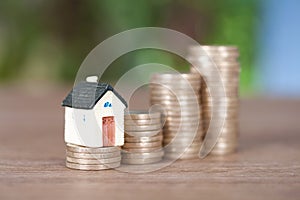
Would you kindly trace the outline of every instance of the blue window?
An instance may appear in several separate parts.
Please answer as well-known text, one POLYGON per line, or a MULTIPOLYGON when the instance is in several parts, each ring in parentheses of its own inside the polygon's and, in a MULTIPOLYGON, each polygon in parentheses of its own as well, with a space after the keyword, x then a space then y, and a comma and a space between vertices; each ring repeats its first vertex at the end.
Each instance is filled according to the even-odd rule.
POLYGON ((112 104, 109 102, 105 102, 104 107, 112 107, 112 104))

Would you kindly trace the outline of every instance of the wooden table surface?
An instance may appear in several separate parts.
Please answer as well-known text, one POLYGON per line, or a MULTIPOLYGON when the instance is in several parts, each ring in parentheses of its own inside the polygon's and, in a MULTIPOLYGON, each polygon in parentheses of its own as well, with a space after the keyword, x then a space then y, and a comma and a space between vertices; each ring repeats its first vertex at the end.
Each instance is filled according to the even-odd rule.
MULTIPOLYGON (((183 199, 300 199, 300 100, 275 100, 263 98, 242 100, 241 105, 240 128, 240 137, 238 153, 232 155, 220 157, 208 157, 202 160, 178 161, 156 172, 141 174, 126 173, 113 170, 93 172, 70 170, 64 166, 65 148, 63 138, 63 110, 60 106, 61 101, 71 88, 51 87, 43 88, 43 90, 30 88, 2 87, 0 93, 0 199, 87 199, 92 197, 102 199, 183 199)), ((141 106, 147 102, 141 98, 137 100, 136 105, 141 106)))

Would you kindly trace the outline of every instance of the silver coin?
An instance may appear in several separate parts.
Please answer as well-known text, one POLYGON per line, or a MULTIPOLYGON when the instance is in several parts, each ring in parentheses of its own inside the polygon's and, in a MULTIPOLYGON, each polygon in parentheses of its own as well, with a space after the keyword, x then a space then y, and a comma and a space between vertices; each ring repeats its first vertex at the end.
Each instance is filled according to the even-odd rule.
POLYGON ((180 85, 180 87, 191 88, 191 87, 194 88, 194 87, 196 88, 201 84, 201 80, 200 78, 198 79, 164 79, 151 79, 150 82, 153 86, 160 86, 166 88, 171 88, 171 87, 180 85))
POLYGON ((193 80, 196 79, 196 80, 200 78, 201 77, 197 74, 187 73, 161 73, 159 74, 153 74, 152 79, 156 79, 161 80, 159 79, 167 80, 165 79, 177 80, 186 79, 191 80, 189 79, 193 80))
POLYGON ((188 132, 190 133, 185 132, 181 132, 175 133, 177 132, 172 133, 168 133, 164 134, 164 138, 165 140, 163 141, 171 140, 171 138, 177 138, 178 140, 181 139, 192 139, 190 140, 200 137, 201 137, 205 134, 204 133, 202 129, 200 134, 200 131, 196 132, 192 133, 194 132, 188 132))
POLYGON ((162 125, 160 124, 156 124, 158 125, 143 125, 135 126, 129 125, 125 125, 125 132, 130 131, 130 132, 135 131, 147 131, 158 130, 162 128, 162 125))
POLYGON ((239 71, 236 69, 232 69, 231 71, 229 70, 219 70, 219 74, 216 76, 211 77, 208 79, 205 80, 209 80, 207 82, 210 80, 218 80, 215 78, 217 78, 221 77, 222 81, 231 83, 229 82, 231 81, 238 85, 240 80, 240 71, 239 71))
MULTIPOLYGON (((225 137, 231 138, 229 137, 233 138, 233 137, 237 138, 239 134, 238 131, 234 131, 226 132, 222 131, 224 132, 220 132, 220 130, 214 130, 216 131, 212 130, 215 132, 219 133, 219 138, 227 138, 225 137)), ((211 136, 206 135, 205 139, 204 137, 205 141, 210 141, 210 140, 214 141, 217 139, 213 138, 209 137, 211 136)))
POLYGON ((237 148, 230 148, 226 149, 222 149, 220 150, 216 149, 212 149, 212 152, 211 150, 210 155, 225 155, 233 153, 237 151, 237 148))
MULTIPOLYGON (((219 72, 223 73, 224 71, 225 73, 228 72, 241 72, 241 69, 239 65, 235 65, 235 66, 230 68, 226 68, 220 66, 220 65, 216 67, 219 72)), ((237 63, 236 60, 226 59, 222 59, 220 60, 216 59, 215 63, 224 62, 224 61, 227 62, 237 63)), ((191 73, 199 73, 198 69, 196 69, 193 67, 190 68, 191 73)), ((204 69, 202 70, 207 70, 208 66, 207 64, 205 67, 201 66, 200 67, 204 69)), ((202 78, 201 83, 206 82, 203 79, 204 76, 202 74, 202 78)), ((211 66, 209 67, 213 67, 214 65, 209 63, 211 66)), ((213 71, 217 70, 215 69, 213 68, 213 71)))
POLYGON ((218 154, 222 154, 236 151, 237 149, 237 145, 230 145, 232 146, 228 146, 225 148, 218 148, 218 146, 214 146, 214 147, 211 152, 211 153, 218 154))
POLYGON ((191 88, 195 89, 201 86, 201 79, 194 80, 186 80, 182 79, 184 80, 176 80, 174 83, 174 80, 150 80, 154 82, 150 82, 149 86, 150 90, 159 90, 163 89, 170 90, 178 89, 180 90, 189 88, 193 87, 191 88))
POLYGON ((162 146, 158 146, 160 147, 155 147, 139 148, 123 148, 123 151, 121 152, 126 152, 139 153, 154 152, 161 150, 162 150, 162 146))
POLYGON ((164 138, 175 138, 173 137, 184 138, 182 137, 191 138, 201 136, 205 135, 204 134, 204 133, 203 129, 198 129, 198 130, 179 132, 181 131, 165 131, 164 134, 164 138))
POLYGON ((128 126, 137 126, 152 125, 161 125, 161 121, 159 118, 156 120, 125 120, 124 125, 126 126, 130 125, 128 126))
POLYGON ((160 130, 144 131, 125 131, 125 138, 126 136, 139 137, 149 137, 154 136, 160 134, 162 134, 162 129, 158 129, 160 130))
POLYGON ((123 146, 123 148, 146 148, 161 147, 162 145, 162 141, 157 141, 153 142, 149 142, 133 143, 125 143, 123 146))
POLYGON ((239 115, 238 112, 229 112, 231 111, 224 112, 224 111, 220 113, 213 113, 212 115, 212 112, 203 112, 202 114, 202 118, 203 122, 209 123, 208 122, 213 116, 214 118, 214 123, 217 123, 217 126, 219 126, 220 121, 223 122, 223 121, 220 120, 223 120, 224 118, 224 122, 227 121, 233 120, 231 121, 237 120, 239 115))
POLYGON ((234 61, 229 62, 224 60, 223 61, 219 60, 216 61, 218 62, 203 64, 205 63, 201 63, 201 65, 205 65, 206 66, 202 66, 203 70, 207 70, 204 73, 206 74, 201 77, 206 77, 211 73, 212 76, 217 74, 214 73, 221 73, 223 74, 228 73, 228 74, 232 72, 233 73, 240 73, 241 69, 240 70, 240 65, 238 62, 234 61), (216 67, 216 68, 214 67, 215 65, 216 67))
POLYGON ((191 123, 181 123, 179 122, 178 124, 172 123, 174 124, 170 123, 165 123, 164 127, 166 128, 164 129, 172 129, 177 130, 182 127, 185 127, 183 128, 188 127, 195 128, 195 129, 203 126, 201 125, 203 124, 191 123))
MULTIPOLYGON (((239 102, 239 98, 238 96, 234 96, 220 97, 220 96, 216 98, 212 99, 212 97, 210 96, 202 96, 201 101, 201 103, 215 103, 219 104, 226 103, 235 103, 239 104, 240 100, 239 102)), ((203 93, 205 93, 204 91, 203 93)))
MULTIPOLYGON (((166 115, 168 116, 164 116, 164 120, 169 123, 173 123, 173 124, 175 123, 176 125, 176 122, 180 123, 180 122, 184 123, 188 123, 188 121, 193 122, 200 121, 198 122, 202 121, 198 118, 202 118, 197 115, 195 116, 184 116, 176 115, 178 116, 166 115)), ((201 114, 202 116, 202 113, 201 114)))
POLYGON ((66 152, 66 156, 69 157, 85 159, 102 159, 118 157, 120 156, 120 150, 116 152, 105 153, 101 154, 97 153, 98 154, 94 153, 93 154, 91 153, 82 153, 72 152, 67 150, 66 152))
MULTIPOLYGON (((221 94, 221 91, 215 91, 213 95, 215 99, 216 98, 219 99, 226 98, 238 98, 239 96, 238 92, 237 90, 229 92, 224 90, 223 90, 221 94)), ((211 93, 207 91, 201 91, 202 97, 201 99, 211 99, 212 97, 212 93, 211 93)))
POLYGON ((175 133, 178 132, 192 132, 196 131, 200 128, 202 128, 198 126, 197 128, 197 126, 193 127, 187 127, 181 126, 180 128, 174 127, 164 127, 163 130, 164 133, 171 132, 175 133))
MULTIPOLYGON (((221 117, 223 113, 214 114, 216 113, 213 114, 217 115, 213 117, 215 117, 215 121, 213 123, 218 125, 216 126, 219 126, 220 121, 221 122, 225 123, 222 125, 227 126, 233 124, 237 124, 238 126, 239 122, 239 118, 235 117, 233 117, 234 114, 238 114, 233 112, 232 112, 230 113, 226 113, 229 116, 227 117, 225 115, 224 119, 223 116, 221 119, 221 117), (218 114, 220 116, 217 116, 218 114), (231 115, 233 116, 229 117, 231 115)), ((203 114, 202 123, 205 124, 212 123, 211 121, 211 113, 207 115, 206 116, 204 112, 203 114)))
POLYGON ((232 148, 237 146, 237 141, 228 141, 224 142, 218 141, 214 147, 214 148, 218 149, 231 148, 232 148))
POLYGON ((225 107, 235 106, 238 107, 239 105, 239 101, 236 100, 226 101, 225 100, 223 101, 219 99, 220 100, 213 100, 209 99, 211 100, 202 100, 202 105, 209 106, 213 106, 211 105, 222 107, 226 108, 225 107))
POLYGON ((209 82, 210 85, 215 86, 224 87, 226 92, 234 90, 234 91, 239 89, 239 83, 240 81, 238 77, 232 78, 233 77, 227 78, 223 78, 222 76, 221 81, 221 82, 216 80, 214 81, 209 82))
POLYGON ((151 96, 151 100, 150 100, 152 105, 155 104, 174 104, 174 103, 182 106, 186 104, 188 104, 190 107, 190 104, 198 104, 200 101, 200 97, 198 98, 190 98, 180 99, 168 97, 168 98, 157 97, 151 96))
POLYGON ((209 126, 213 129, 219 129, 224 134, 227 132, 237 132, 238 130, 238 125, 234 124, 227 124, 222 126, 222 124, 219 125, 221 126, 212 125, 214 124, 209 124, 209 126))
POLYGON ((235 46, 226 46, 208 45, 201 45, 195 46, 197 45, 192 45, 194 46, 190 46, 188 51, 190 55, 200 55, 205 54, 205 55, 209 52, 238 52, 238 48, 235 46))
POLYGON ((197 146, 199 147, 188 148, 178 147, 180 148, 172 147, 165 147, 165 155, 168 155, 170 153, 174 153, 178 154, 179 153, 183 153, 190 154, 199 153, 200 149, 201 146, 197 146))
POLYGON ((199 121, 193 119, 195 118, 183 117, 170 117, 172 116, 164 118, 166 119, 166 120, 164 124, 165 125, 169 125, 169 124, 173 125, 186 124, 200 124, 203 122, 199 120, 199 121))
POLYGON ((138 159, 153 158, 162 157, 164 155, 164 151, 160 150, 161 151, 157 151, 146 153, 128 153, 128 152, 126 153, 122 152, 122 158, 133 159, 138 159))
POLYGON ((239 70, 240 68, 240 63, 235 59, 229 59, 225 57, 225 59, 217 59, 217 58, 212 61, 214 62, 208 62, 204 61, 202 62, 198 62, 199 64, 200 69, 206 70, 208 71, 225 70, 239 70), (217 66, 217 69, 213 68, 214 65, 217 66))
POLYGON ((193 91, 199 91, 199 90, 201 87, 201 82, 199 81, 193 81, 195 82, 188 81, 190 82, 184 81, 178 81, 170 82, 166 81, 163 81, 159 82, 155 83, 157 84, 152 84, 149 89, 150 92, 161 91, 166 91, 174 93, 174 92, 193 91))
POLYGON ((162 141, 163 137, 161 133, 160 135, 158 135, 150 137, 125 137, 125 142, 130 143, 140 143, 138 142, 142 143, 149 142, 162 141))
POLYGON ((235 130, 239 128, 238 122, 235 120, 231 120, 233 121, 226 120, 222 125, 221 122, 215 121, 217 122, 206 123, 205 121, 205 126, 209 126, 208 125, 214 128, 223 128, 224 130, 227 129, 233 129, 234 127, 234 131, 235 130))
POLYGON ((161 86, 152 86, 149 91, 151 93, 160 92, 164 92, 168 94, 182 93, 186 92, 193 93, 198 92, 201 88, 201 84, 200 82, 188 84, 184 84, 179 82, 180 83, 173 84, 173 85, 165 83, 161 83, 161 86))
POLYGON ((187 137, 194 136, 203 135, 203 131, 202 127, 197 128, 195 132, 195 129, 191 130, 187 130, 183 132, 174 131, 170 130, 164 130, 164 138, 169 137, 176 137, 174 136, 180 137, 178 136, 183 137, 187 137))
POLYGON ((204 104, 202 103, 207 104, 205 103, 210 104, 214 103, 217 104, 239 104, 239 102, 240 102, 238 97, 231 97, 233 98, 228 98, 224 99, 226 98, 221 99, 221 98, 213 100, 212 99, 212 98, 207 99, 206 97, 206 99, 202 99, 202 102, 200 103, 204 104))
POLYGON ((214 62, 219 68, 220 66, 220 69, 225 68, 223 67, 228 68, 238 68, 239 70, 240 63, 236 60, 225 60, 215 59, 214 62))
POLYGON ((174 144, 176 143, 183 142, 187 143, 185 142, 193 142, 191 141, 197 142, 201 142, 202 140, 202 136, 203 138, 204 134, 192 134, 188 135, 166 135, 164 138, 163 142, 164 142, 163 144, 165 145, 170 143, 174 143, 174 144))
POLYGON ((198 153, 188 154, 183 153, 182 155, 178 154, 179 153, 175 154, 170 153, 168 154, 167 154, 163 157, 167 159, 173 159, 171 160, 176 159, 182 160, 195 159, 199 159, 199 155, 198 153))
POLYGON ((201 129, 200 131, 200 129, 196 132, 191 132, 193 131, 187 132, 177 132, 179 133, 173 132, 168 132, 164 133, 164 141, 171 140, 175 138, 178 139, 187 139, 187 140, 199 138, 202 136, 203 136, 203 130, 201 129))
POLYGON ((190 109, 194 108, 190 105, 194 105, 192 106, 196 107, 198 106, 200 102, 200 98, 196 99, 189 101, 191 100, 178 101, 174 100, 152 101, 150 102, 153 102, 152 105, 155 104, 157 104, 162 105, 165 110, 182 109, 190 109))
POLYGON ((194 62, 192 61, 199 63, 200 67, 201 66, 208 63, 210 64, 214 62, 214 60, 224 60, 228 59, 235 60, 239 57, 239 53, 237 52, 227 53, 229 52, 223 52, 221 53, 212 53, 206 54, 208 53, 194 55, 190 55, 188 59, 188 60, 194 62), (203 62, 199 61, 201 58, 206 57, 207 60, 208 55, 211 61, 205 61, 203 62))
POLYGON ((125 164, 133 164, 137 165, 144 164, 149 164, 158 162, 162 160, 162 157, 157 157, 153 158, 133 158, 135 159, 127 158, 122 158, 122 163, 125 164))
POLYGON ((234 51, 232 50, 211 50, 205 49, 205 51, 209 57, 211 57, 213 61, 217 56, 217 58, 224 57, 226 55, 228 57, 236 57, 236 59, 239 55, 239 52, 235 50, 234 51))
POLYGON ((120 162, 121 160, 121 156, 113 158, 101 159, 84 159, 69 157, 67 156, 66 158, 67 162, 80 164, 89 165, 89 164, 96 165, 100 165, 104 164, 120 162))
MULTIPOLYGON (((223 45, 203 45, 197 48, 200 48, 201 48, 205 50, 206 51, 216 51, 220 52, 227 51, 225 52, 230 51, 234 51, 234 52, 238 51, 238 47, 237 46, 223 45)), ((194 47, 196 48, 198 47, 194 47)))
POLYGON ((66 147, 68 151, 82 153, 105 153, 114 152, 118 152, 120 151, 120 147, 101 147, 97 148, 93 147, 85 147, 68 143, 66 143, 66 147))
POLYGON ((194 91, 195 90, 178 91, 171 91, 173 92, 165 91, 160 91, 156 90, 158 91, 151 91, 150 93, 150 97, 153 97, 163 99, 167 99, 171 98, 176 99, 184 99, 186 97, 190 97, 187 99, 198 99, 200 97, 199 94, 200 90, 194 91))
POLYGON ((212 150, 209 154, 209 155, 214 156, 223 156, 232 154, 236 152, 236 150, 234 149, 229 149, 231 150, 221 151, 216 151, 212 150))
POLYGON ((166 122, 173 123, 173 124, 175 123, 171 121, 173 120, 178 121, 179 124, 181 120, 183 124, 187 124, 188 122, 186 121, 194 122, 201 121, 202 115, 202 113, 200 112, 197 113, 196 111, 194 112, 174 112, 168 111, 168 112, 164 118, 166 122))
POLYGON ((232 82, 217 82, 209 83, 210 85, 209 91, 201 91, 203 92, 201 93, 205 92, 210 96, 216 96, 220 98, 236 96, 240 95, 239 94, 239 88, 238 81, 234 82, 236 83, 232 82))
MULTIPOLYGON (((185 102, 180 101, 180 103, 175 101, 151 101, 151 105, 160 105, 162 108, 164 112, 161 114, 164 115, 166 111, 171 111, 175 109, 177 111, 181 110, 185 111, 189 111, 193 108, 194 109, 198 108, 199 110, 199 112, 201 112, 201 108, 200 99, 197 101, 183 101, 185 102)), ((163 119, 163 116, 162 117, 163 119)))
POLYGON ((181 151, 183 149, 189 148, 188 149, 200 148, 201 144, 201 142, 193 142, 187 143, 189 142, 183 143, 185 142, 176 141, 176 144, 175 142, 175 141, 171 143, 164 147, 165 149, 166 147, 166 151, 170 150, 171 149, 177 149, 181 151))
POLYGON ((204 115, 207 114, 211 115, 213 113, 215 115, 221 115, 221 116, 225 115, 229 115, 238 114, 239 108, 238 106, 234 107, 234 106, 228 108, 223 106, 214 106, 216 107, 208 106, 203 106, 202 110, 202 114, 204 115), (211 109, 214 108, 214 111, 211 109))
POLYGON ((199 150, 196 151, 187 153, 183 152, 183 153, 174 152, 170 152, 165 155, 164 158, 169 159, 177 159, 181 160, 192 159, 199 159, 199 150))
POLYGON ((113 163, 100 165, 88 165, 78 164, 74 163, 66 162, 66 167, 70 168, 70 169, 87 170, 102 170, 116 168, 120 166, 120 162, 113 163))
POLYGON ((225 112, 232 111, 237 111, 239 108, 239 106, 235 104, 236 105, 220 105, 216 104, 212 105, 207 104, 203 104, 203 112, 201 113, 210 112, 211 112, 213 108, 216 108, 217 109, 217 113, 218 112, 223 110, 224 112, 227 111, 225 112))
POLYGON ((213 108, 216 108, 218 110, 227 110, 225 111, 235 110, 239 109, 239 104, 221 104, 213 103, 215 104, 210 103, 212 104, 203 103, 202 106, 203 104, 202 108, 203 106, 203 110, 210 112, 211 112, 213 108))
POLYGON ((164 138, 169 137, 176 137, 174 136, 187 137, 201 135, 203 134, 203 130, 202 127, 200 127, 197 129, 182 131, 183 132, 168 130, 166 129, 164 132, 164 138))
POLYGON ((161 113, 159 112, 150 112, 150 113, 147 111, 126 111, 124 117, 125 119, 134 120, 147 119, 151 119, 160 118, 161 117, 161 113))
MULTIPOLYGON (((224 132, 220 132, 220 133, 218 137, 219 140, 233 140, 233 141, 238 139, 239 133, 237 130, 236 131, 224 132)), ((215 137, 213 138, 211 137, 213 136, 207 135, 206 135, 205 139, 207 140, 214 139, 213 140, 217 139, 215 137)))
POLYGON ((154 84, 152 83, 149 85, 150 91, 155 91, 159 90, 157 91, 164 90, 170 91, 177 90, 175 91, 180 90, 178 91, 189 89, 191 88, 196 91, 200 89, 201 87, 201 82, 196 82, 198 83, 182 84, 184 85, 178 84, 171 84, 173 85, 167 84, 168 85, 164 84, 154 84))
MULTIPOLYGON (((217 92, 218 93, 223 94, 220 92, 225 92, 226 96, 228 92, 230 94, 238 92, 239 86, 239 80, 237 79, 232 79, 228 80, 224 79, 220 79, 219 81, 215 80, 208 82, 209 86, 209 90, 215 93, 217 92)), ((207 89, 208 91, 208 88, 207 89)))
POLYGON ((199 90, 197 91, 190 90, 192 91, 175 91, 171 92, 167 91, 151 91, 150 94, 151 98, 152 96, 157 97, 157 96, 159 97, 164 96, 162 97, 167 97, 168 95, 168 99, 170 97, 174 98, 179 99, 183 97, 188 96, 193 97, 193 95, 195 99, 198 99, 199 97, 199 90))
MULTIPOLYGON (((212 150, 211 153, 213 152, 217 154, 218 152, 218 154, 222 154, 224 153, 236 151, 237 147, 237 145, 226 146, 226 148, 222 148, 221 146, 221 148, 216 145, 215 145, 212 150)), ((205 148, 206 148, 205 144, 204 147, 205 148)))
POLYGON ((220 137, 216 140, 218 141, 216 141, 212 139, 205 141, 209 143, 215 142, 220 143, 235 143, 235 145, 238 141, 238 137, 236 136, 230 136, 232 137, 224 138, 225 137, 221 138, 220 137))
POLYGON ((193 96, 178 96, 162 95, 151 95, 151 102, 163 102, 174 101, 179 102, 190 101, 190 103, 198 104, 200 101, 200 97, 195 96, 191 95, 193 96))
POLYGON ((174 141, 175 145, 177 143, 182 143, 187 144, 185 143, 200 142, 198 143, 202 142, 201 138, 200 137, 196 138, 190 137, 192 138, 187 138, 185 137, 181 138, 174 137, 172 138, 164 138, 163 143, 166 144, 173 143, 174 141))
POLYGON ((183 87, 181 84, 179 88, 178 85, 174 86, 168 86, 162 87, 164 86, 151 87, 150 89, 150 93, 159 92, 170 94, 181 93, 193 93, 198 92, 201 86, 200 82, 199 84, 191 85, 186 86, 188 87, 183 87))
POLYGON ((210 116, 214 115, 214 117, 225 117, 226 119, 229 118, 238 117, 239 111, 238 113, 238 109, 234 110, 233 109, 229 110, 220 110, 216 109, 216 110, 212 112, 212 110, 204 109, 203 108, 202 115, 203 116, 208 117, 212 117, 210 116))
POLYGON ((197 121, 198 117, 194 118, 188 117, 182 117, 180 116, 176 118, 174 117, 170 117, 172 116, 168 117, 166 116, 164 124, 164 126, 177 126, 175 127, 180 126, 195 126, 199 125, 198 126, 202 124, 202 119, 198 120, 197 121))
POLYGON ((168 111, 166 118, 167 117, 189 117, 194 120, 198 120, 198 122, 201 118, 201 113, 197 112, 174 112, 168 111))

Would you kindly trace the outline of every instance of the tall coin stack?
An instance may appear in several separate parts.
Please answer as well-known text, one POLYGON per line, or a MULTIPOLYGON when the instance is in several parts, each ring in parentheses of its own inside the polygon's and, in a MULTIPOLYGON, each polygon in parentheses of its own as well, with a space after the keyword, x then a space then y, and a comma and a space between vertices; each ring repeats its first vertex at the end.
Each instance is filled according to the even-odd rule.
POLYGON ((67 143, 66 146, 66 165, 67 167, 72 169, 87 170, 102 170, 116 168, 120 166, 121 158, 121 152, 120 147, 107 147, 95 148, 85 147, 67 143))
POLYGON ((165 154, 165 158, 176 159, 178 158, 183 159, 189 159, 198 158, 198 154, 201 146, 201 138, 203 135, 203 128, 201 122, 201 111, 199 107, 200 98, 199 93, 201 80, 200 75, 191 73, 185 74, 165 73, 167 74, 154 74, 151 79, 150 84, 150 88, 151 104, 161 106, 164 110, 164 116, 163 120, 164 124, 163 131, 164 139, 163 139, 165 154))
POLYGON ((146 111, 131 111, 127 113, 126 112, 124 117, 125 133, 125 142, 123 147, 122 156, 122 163, 127 164, 149 164, 158 162, 162 160, 164 153, 162 147, 162 143, 163 135, 162 137, 161 112, 152 112, 150 113, 146 111))
MULTIPOLYGON (((214 116, 218 115, 218 116, 225 117, 225 122, 216 144, 210 154, 221 155, 232 153, 236 150, 238 142, 238 118, 239 96, 238 94, 239 82, 240 65, 237 59, 239 56, 238 48, 234 46, 194 46, 189 49, 189 59, 198 62, 198 66, 205 70, 206 76, 211 76, 212 85, 216 85, 215 73, 212 72, 214 64, 216 65, 223 83, 219 88, 220 90, 224 86, 226 96, 216 95, 216 98, 215 102, 223 106, 215 113, 214 111, 214 116)), ((206 133, 209 126, 215 127, 210 122, 212 115, 212 99, 205 81, 202 81, 202 89, 201 89, 204 131, 206 133)), ((200 73, 193 67, 191 67, 191 72, 196 73, 200 73)))

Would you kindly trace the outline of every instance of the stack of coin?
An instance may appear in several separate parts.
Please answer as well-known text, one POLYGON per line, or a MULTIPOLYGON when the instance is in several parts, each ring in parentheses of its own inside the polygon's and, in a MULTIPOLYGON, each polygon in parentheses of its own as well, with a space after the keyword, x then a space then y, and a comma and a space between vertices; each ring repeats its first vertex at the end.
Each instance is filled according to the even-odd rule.
POLYGON ((124 119, 125 133, 125 142, 123 147, 122 156, 122 163, 127 164, 149 164, 158 162, 162 160, 164 153, 162 147, 162 143, 163 135, 162 137, 161 112, 152 112, 150 113, 146 111, 131 111, 125 113, 124 119))
MULTIPOLYGON (((205 134, 210 125, 214 131, 214 125, 210 123, 212 115, 212 109, 214 101, 214 105, 218 104, 219 110, 214 110, 214 116, 225 118, 224 125, 219 135, 218 140, 211 153, 217 155, 222 155, 234 152, 236 150, 238 141, 238 116, 239 98, 238 93, 239 81, 240 65, 237 59, 239 55, 238 48, 234 46, 194 46, 189 49, 189 59, 197 62, 198 67, 203 73, 201 74, 203 78, 201 89, 203 117, 204 130, 205 134), (223 92, 224 96, 219 93, 215 95, 217 99, 212 100, 212 96, 209 91, 208 84, 219 87, 216 91, 220 91, 224 87, 225 91, 223 92), (219 74, 221 79, 216 78, 216 70, 219 74), (222 80, 223 85, 219 84, 218 80, 222 80), (218 67, 215 70, 214 66, 218 67)), ((191 66, 191 72, 199 74, 200 71, 191 66)), ((205 139, 210 140, 209 136, 205 139)), ((216 139, 213 136, 211 139, 216 139)))
POLYGON ((120 166, 121 158, 121 153, 120 147, 107 147, 95 148, 85 147, 67 143, 66 146, 66 165, 67 167, 72 169, 87 170, 102 170, 116 168, 120 166))
POLYGON ((163 139, 165 154, 166 158, 174 159, 178 158, 183 159, 189 159, 198 158, 198 154, 201 146, 201 138, 203 134, 203 128, 201 122, 201 111, 199 106, 200 98, 199 94, 201 78, 198 74, 187 73, 187 74, 166 73, 164 74, 155 74, 151 77, 150 86, 150 90, 151 104, 161 106, 164 110, 163 123, 164 121, 163 131, 164 139, 163 139))

